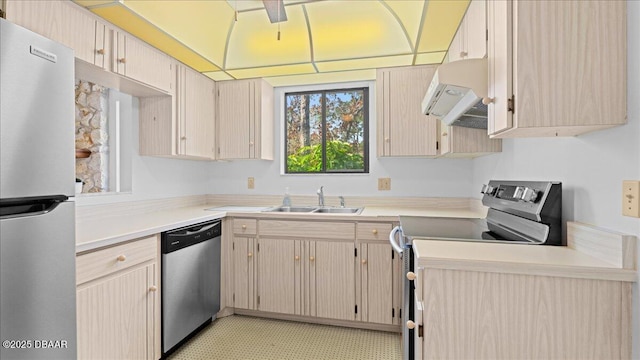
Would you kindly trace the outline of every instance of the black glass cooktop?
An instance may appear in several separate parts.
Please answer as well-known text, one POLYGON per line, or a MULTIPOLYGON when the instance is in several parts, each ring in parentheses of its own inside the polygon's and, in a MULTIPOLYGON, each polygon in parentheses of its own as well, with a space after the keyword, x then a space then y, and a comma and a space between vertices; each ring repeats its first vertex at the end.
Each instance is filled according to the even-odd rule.
POLYGON ((517 243, 531 243, 531 241, 515 234, 502 233, 499 229, 495 229, 483 218, 455 218, 431 217, 401 216, 400 221, 403 234, 410 240, 415 238, 441 240, 479 241, 484 242, 517 243))

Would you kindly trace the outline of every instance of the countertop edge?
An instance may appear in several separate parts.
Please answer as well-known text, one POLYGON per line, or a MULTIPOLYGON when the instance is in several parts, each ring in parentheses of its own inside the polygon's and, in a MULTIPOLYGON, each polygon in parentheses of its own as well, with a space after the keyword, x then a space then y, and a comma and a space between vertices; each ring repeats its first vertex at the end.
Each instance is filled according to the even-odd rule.
POLYGON ((558 277, 629 282, 637 282, 637 274, 635 270, 615 268, 578 266, 547 264, 523 263, 519 262, 497 261, 466 259, 446 259, 430 257, 420 257, 416 266, 420 268, 446 269, 450 270, 475 271, 510 274, 547 276, 558 277))
POLYGON ((193 217, 186 219, 182 219, 169 223, 165 223, 161 225, 142 228, 138 230, 120 233, 116 235, 97 239, 76 244, 76 254, 79 254, 96 250, 101 248, 108 247, 147 236, 159 234, 159 233, 181 227, 196 224, 200 222, 221 219, 226 216, 226 212, 205 212, 206 216, 193 217))

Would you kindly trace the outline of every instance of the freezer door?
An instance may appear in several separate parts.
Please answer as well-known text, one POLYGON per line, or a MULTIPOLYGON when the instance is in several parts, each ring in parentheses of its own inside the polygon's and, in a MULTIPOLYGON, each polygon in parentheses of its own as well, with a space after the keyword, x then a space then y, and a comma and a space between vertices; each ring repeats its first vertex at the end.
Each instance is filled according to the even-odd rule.
POLYGON ((0 18, 0 199, 40 196, 58 194, 73 196, 75 179, 74 62, 73 51, 66 47, 0 18))
POLYGON ((76 359, 75 241, 75 202, 62 202, 50 211, 40 215, 0 218, 0 340, 4 343, 0 349, 0 359, 76 359))

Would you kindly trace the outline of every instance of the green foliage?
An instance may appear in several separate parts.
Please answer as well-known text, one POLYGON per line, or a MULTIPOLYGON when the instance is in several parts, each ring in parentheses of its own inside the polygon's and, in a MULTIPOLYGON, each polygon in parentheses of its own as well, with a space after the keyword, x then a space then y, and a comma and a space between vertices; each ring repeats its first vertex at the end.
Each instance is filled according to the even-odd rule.
MULTIPOLYGON (((364 167, 364 159, 362 155, 354 150, 350 144, 342 141, 334 140, 326 142, 326 161, 327 171, 338 170, 362 170, 364 167)), ((315 145, 300 147, 296 153, 288 155, 287 160, 288 173, 322 172, 322 147, 320 143, 315 145)))

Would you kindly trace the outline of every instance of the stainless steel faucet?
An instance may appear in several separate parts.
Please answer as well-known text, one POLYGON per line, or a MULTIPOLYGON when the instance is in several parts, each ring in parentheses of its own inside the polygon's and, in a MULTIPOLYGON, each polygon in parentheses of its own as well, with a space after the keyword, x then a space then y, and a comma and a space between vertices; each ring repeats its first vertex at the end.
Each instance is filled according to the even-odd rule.
POLYGON ((340 207, 343 208, 345 207, 345 200, 343 196, 339 196, 340 202, 340 207))
POLYGON ((318 204, 320 207, 324 207, 325 205, 324 199, 323 186, 322 186, 317 190, 318 198, 318 204))

